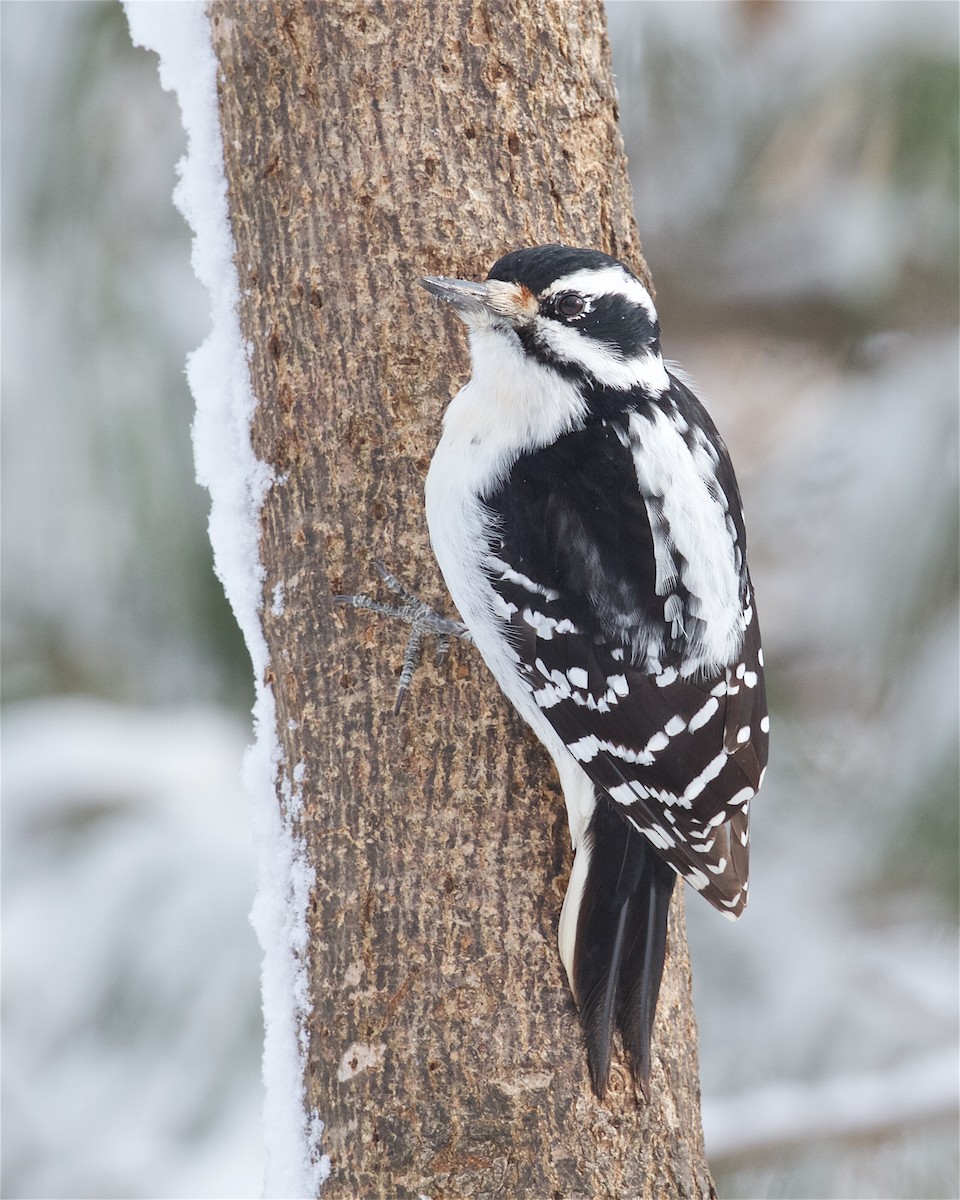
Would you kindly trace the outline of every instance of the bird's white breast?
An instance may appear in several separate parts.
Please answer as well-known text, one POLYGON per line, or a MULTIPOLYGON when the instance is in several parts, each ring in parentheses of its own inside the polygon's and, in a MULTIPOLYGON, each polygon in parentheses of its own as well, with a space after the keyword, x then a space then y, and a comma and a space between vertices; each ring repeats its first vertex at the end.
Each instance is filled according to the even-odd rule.
POLYGON ((555 373, 529 360, 514 337, 494 328, 471 329, 473 376, 449 404, 443 423, 443 433, 432 460, 425 486, 426 513, 433 549, 449 591, 482 656, 506 695, 556 758, 566 754, 562 743, 531 699, 530 690, 518 671, 518 657, 504 634, 503 602, 490 584, 488 555, 496 550, 498 535, 490 512, 481 498, 497 488, 521 454, 545 446, 583 422, 585 406, 578 389, 555 373))
POLYGON ((484 569, 484 558, 497 539, 489 513, 481 499, 496 490, 521 454, 544 447, 583 423, 586 407, 577 386, 528 358, 514 333, 493 324, 470 328, 473 373, 470 380, 451 401, 444 416, 442 436, 432 460, 426 482, 426 511, 432 544, 450 593, 486 661, 506 691, 516 671, 503 643, 501 619, 496 616, 496 597, 484 569))

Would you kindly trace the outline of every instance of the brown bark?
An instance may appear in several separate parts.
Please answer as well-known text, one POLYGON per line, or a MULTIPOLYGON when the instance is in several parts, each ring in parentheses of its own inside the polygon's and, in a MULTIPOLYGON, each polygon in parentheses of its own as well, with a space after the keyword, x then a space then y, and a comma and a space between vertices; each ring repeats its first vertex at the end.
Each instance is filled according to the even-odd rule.
POLYGON ((441 611, 450 611, 427 540, 421 489, 444 405, 467 375, 465 340, 458 326, 416 286, 423 272, 478 277, 507 249, 554 240, 604 248, 646 274, 634 221, 600 0, 410 0, 404 3, 215 0, 208 8, 221 71, 220 102, 231 213, 257 408, 253 423, 254 449, 278 474, 262 510, 263 612, 286 779, 301 765, 303 812, 289 813, 317 871, 308 956, 314 1008, 306 1031, 308 1112, 320 1114, 333 1167, 325 1197, 700 1197, 712 1191, 702 1152, 695 1030, 680 888, 675 903, 657 1028, 651 1102, 645 1105, 616 1065, 605 1105, 591 1095, 578 1023, 557 953, 556 929, 571 858, 563 802, 548 758, 505 703, 473 649, 456 647, 447 663, 421 669, 400 719, 391 710, 406 629, 333 605, 333 594, 369 589, 377 556, 441 611), (279 584, 284 605, 270 604, 279 584))

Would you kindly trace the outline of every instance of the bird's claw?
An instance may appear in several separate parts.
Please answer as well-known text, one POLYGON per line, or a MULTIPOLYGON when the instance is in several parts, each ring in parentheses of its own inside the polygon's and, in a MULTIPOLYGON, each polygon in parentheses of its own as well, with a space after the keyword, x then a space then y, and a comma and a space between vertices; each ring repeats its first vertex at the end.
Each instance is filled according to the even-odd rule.
POLYGON ((424 637, 433 636, 437 639, 437 661, 441 660, 449 649, 451 638, 471 640, 467 628, 461 622, 442 617, 414 595, 389 571, 381 560, 376 560, 376 568, 383 582, 401 600, 401 604, 388 604, 363 594, 333 596, 336 602, 381 615, 399 619, 412 626, 404 654, 394 709, 395 715, 399 713, 420 659, 424 637))

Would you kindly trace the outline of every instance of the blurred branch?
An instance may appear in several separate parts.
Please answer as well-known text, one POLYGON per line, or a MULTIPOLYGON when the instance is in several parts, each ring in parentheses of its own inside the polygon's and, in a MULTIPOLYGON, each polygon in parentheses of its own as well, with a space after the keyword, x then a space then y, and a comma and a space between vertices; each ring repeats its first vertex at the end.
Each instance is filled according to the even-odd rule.
POLYGON ((948 1120, 956 1122, 960 1111, 957 1047, 947 1047, 883 1071, 843 1076, 808 1083, 796 1082, 767 1087, 723 1100, 703 1101, 703 1121, 710 1168, 746 1166, 747 1160, 774 1159, 790 1148, 818 1141, 871 1143, 912 1127, 948 1120))

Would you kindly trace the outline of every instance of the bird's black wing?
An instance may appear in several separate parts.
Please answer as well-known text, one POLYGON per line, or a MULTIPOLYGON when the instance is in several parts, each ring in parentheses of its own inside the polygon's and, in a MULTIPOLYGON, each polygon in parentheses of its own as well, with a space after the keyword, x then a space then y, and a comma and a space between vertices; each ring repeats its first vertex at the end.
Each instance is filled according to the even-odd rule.
MULTIPOLYGON (((498 490, 486 498, 498 535, 486 565, 532 698, 578 762, 619 813, 648 839, 660 856, 721 911, 736 917, 746 904, 749 802, 759 786, 767 755, 767 723, 759 629, 745 565, 740 501, 726 451, 702 410, 696 414, 716 439, 716 496, 729 510, 742 580, 742 638, 735 658, 704 673, 684 674, 685 640, 697 618, 698 598, 686 596, 685 636, 664 615, 664 597, 657 594, 655 537, 669 537, 669 529, 651 527, 651 512, 658 521, 656 499, 640 489, 626 420, 596 421, 519 460, 498 490), (661 646, 655 657, 644 650, 659 631, 661 646)), ((678 394, 683 404, 698 403, 682 387, 678 394)))

